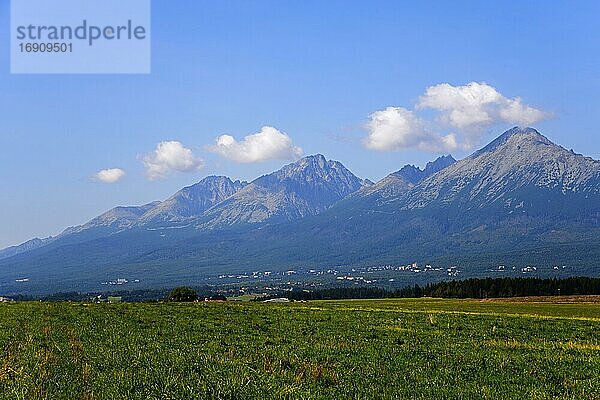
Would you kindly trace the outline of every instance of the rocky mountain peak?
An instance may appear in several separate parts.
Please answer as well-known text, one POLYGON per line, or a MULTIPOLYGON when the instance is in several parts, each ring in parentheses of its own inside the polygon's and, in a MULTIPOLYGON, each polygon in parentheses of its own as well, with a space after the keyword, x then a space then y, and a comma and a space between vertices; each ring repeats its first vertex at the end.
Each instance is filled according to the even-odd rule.
POLYGON ((457 161, 452 155, 446 155, 438 157, 436 160, 427 163, 423 171, 424 175, 423 179, 424 178, 429 176, 453 164, 457 161))
POLYGON ((530 146, 549 145, 553 145, 552 142, 533 128, 525 127, 514 127, 501 135, 491 142, 486 146, 472 154, 471 157, 477 157, 484 153, 492 152, 501 147, 508 145, 514 147, 516 151, 528 149, 530 146))
POLYGON ((293 191, 300 187, 317 186, 329 185, 331 190, 338 192, 342 195, 348 194, 357 190, 365 184, 363 180, 357 177, 345 167, 342 163, 332 160, 327 160, 322 154, 317 154, 304 157, 296 162, 289 164, 274 172, 256 179, 251 183, 273 189, 279 189, 286 188, 293 191))
POLYGON ((227 226, 242 223, 258 223, 268 221, 294 220, 309 215, 316 215, 343 198, 356 191, 369 183, 357 177, 338 161, 328 160, 320 154, 305 157, 270 174, 259 177, 230 198, 207 211, 203 220, 203 226, 227 226))
POLYGON ((525 207, 541 209, 567 194, 586 196, 600 194, 600 162, 569 151, 551 141, 534 129, 516 127, 507 131, 479 151, 421 182, 406 197, 406 209, 422 208, 433 203, 443 207, 450 203, 459 204, 467 204, 472 209, 479 209, 494 204, 513 212, 519 207, 518 211, 523 212, 525 207), (530 194, 536 190, 536 197, 530 194))
POLYGON ((308 172, 309 173, 322 173, 330 169, 340 163, 330 160, 328 161, 324 156, 320 154, 312 155, 304 157, 293 163, 287 165, 270 175, 277 175, 281 177, 292 177, 292 176, 308 172))
POLYGON ((406 165, 399 170, 387 176, 378 182, 371 186, 363 188, 359 193, 361 195, 370 195, 375 194, 382 198, 394 197, 402 194, 408 191, 424 179, 438 172, 455 163, 456 161, 451 155, 439 156, 436 160, 427 163, 423 170, 413 165, 406 165))
POLYGON ((397 177, 401 178, 414 185, 431 175, 455 163, 456 161, 451 155, 439 156, 436 160, 427 163, 424 169, 421 169, 413 165, 406 165, 399 170, 391 174, 397 177))
POLYGON ((328 162, 325 157, 321 154, 314 154, 316 155, 311 155, 304 157, 297 162, 301 166, 311 168, 318 168, 322 169, 326 166, 328 162))
POLYGON ((395 176, 408 182, 414 185, 419 182, 422 178, 422 171, 416 166, 411 164, 407 164, 397 171, 392 173, 391 175, 395 176))
POLYGON ((180 196, 185 194, 190 195, 194 195, 201 194, 207 190, 220 191, 227 191, 229 188, 238 189, 248 184, 239 180, 233 181, 229 178, 225 176, 217 176, 213 175, 211 176, 207 176, 197 183, 182 189, 172 197, 180 196))

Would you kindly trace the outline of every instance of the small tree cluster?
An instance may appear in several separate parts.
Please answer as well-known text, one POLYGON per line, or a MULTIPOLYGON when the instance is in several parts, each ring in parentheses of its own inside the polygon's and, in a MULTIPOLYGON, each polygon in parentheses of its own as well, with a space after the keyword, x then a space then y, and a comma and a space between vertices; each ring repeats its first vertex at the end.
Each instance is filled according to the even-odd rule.
POLYGON ((176 302, 192 302, 197 300, 198 296, 196 291, 189 287, 175 287, 170 293, 169 297, 169 301, 176 302))

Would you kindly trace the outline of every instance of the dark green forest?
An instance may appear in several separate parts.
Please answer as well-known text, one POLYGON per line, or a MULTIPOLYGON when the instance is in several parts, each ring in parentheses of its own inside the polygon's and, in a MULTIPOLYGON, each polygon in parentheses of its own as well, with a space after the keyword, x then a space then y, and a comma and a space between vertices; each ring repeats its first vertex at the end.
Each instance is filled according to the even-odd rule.
MULTIPOLYGON (((396 290, 389 290, 381 288, 370 288, 366 287, 350 288, 344 287, 323 289, 314 291, 298 290, 285 293, 285 297, 295 300, 364 299, 391 298, 409 298, 428 297, 451 298, 498 298, 532 296, 590 295, 600 295, 600 278, 580 277, 562 279, 522 278, 474 278, 463 280, 457 280, 434 283, 423 286, 415 285, 396 290)), ((270 299, 278 296, 269 296, 270 299)))

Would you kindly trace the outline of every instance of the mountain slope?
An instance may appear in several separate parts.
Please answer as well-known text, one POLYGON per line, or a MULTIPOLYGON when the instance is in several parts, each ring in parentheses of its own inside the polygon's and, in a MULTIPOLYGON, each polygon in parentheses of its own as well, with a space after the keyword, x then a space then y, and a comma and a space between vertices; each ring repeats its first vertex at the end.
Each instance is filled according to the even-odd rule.
POLYGON ((0 259, 6 258, 33 250, 41 247, 52 241, 54 237, 49 237, 45 238, 35 238, 25 242, 19 245, 13 246, 0 250, 0 259))
POLYGON ((228 177, 216 176, 209 176, 197 183, 179 191, 163 202, 157 201, 140 206, 122 206, 116 207, 96 217, 84 224, 67 228, 57 236, 40 239, 33 239, 20 245, 11 247, 0 251, 0 259, 7 258, 43 247, 52 243, 56 245, 87 241, 111 235, 121 231, 130 229, 136 226, 142 226, 158 224, 164 222, 180 222, 188 218, 200 216, 207 209, 225 199, 247 184, 246 182, 232 181, 228 177))
POLYGON ((172 228, 184 228, 192 223, 201 224, 198 228, 225 227, 237 224, 249 223, 289 221, 319 213, 340 199, 364 186, 372 182, 357 178, 339 162, 326 160, 322 155, 306 157, 271 174, 258 178, 250 185, 246 182, 234 181, 222 176, 210 176, 193 185, 184 188, 163 202, 154 202, 142 206, 116 207, 82 225, 67 228, 60 235, 43 239, 37 239, 0 251, 0 259, 7 258, 53 244, 50 249, 63 245, 68 245, 106 237, 122 231, 138 228, 142 231, 160 229, 165 222, 172 228), (210 213, 203 214, 210 209, 210 213), (239 192, 236 197, 231 197, 239 192))
POLYGON ((356 237, 355 246, 363 248, 363 253, 381 257, 407 256, 411 254, 442 254, 476 251, 505 251, 527 245, 547 245, 591 238, 590 234, 600 229, 600 162, 569 151, 553 143, 533 129, 513 128, 482 149, 426 178, 409 190, 375 202, 369 197, 344 200, 313 221, 313 226, 298 228, 306 230, 314 229, 334 239, 332 247, 356 237), (371 246, 376 246, 379 254, 374 255, 371 246), (336 229, 329 228, 334 220, 336 229))
POLYGON ((513 128, 482 149, 425 180, 404 196, 396 199, 398 203, 391 207, 409 210, 428 208, 442 208, 450 206, 466 211, 488 210, 497 215, 489 215, 491 219, 504 218, 516 213, 538 215, 545 213, 555 218, 570 216, 575 214, 595 218, 600 210, 600 205, 597 201, 600 195, 600 161, 574 153, 553 143, 534 129, 528 128, 513 128))
POLYGON ((226 199, 247 185, 247 182, 233 181, 227 177, 221 176, 210 176, 203 179, 199 182, 191 186, 185 187, 166 200, 157 205, 143 214, 136 223, 141 224, 146 224, 154 222, 170 222, 181 221, 187 218, 200 216, 204 211, 226 199))
POLYGON ((112 209, 91 220, 85 224, 69 228, 62 232, 57 238, 64 237, 64 236, 74 234, 93 229, 102 228, 103 230, 113 232, 129 228, 139 220, 141 216, 150 210, 158 206, 160 202, 156 201, 140 206, 119 206, 112 209))
POLYGON ((248 185, 221 203, 208 210, 198 222, 198 227, 205 228, 224 227, 233 225, 262 223, 267 221, 276 222, 291 221, 311 215, 316 215, 351 193, 355 192, 368 183, 353 174, 339 162, 325 159, 321 154, 311 156, 307 156, 294 163, 285 166, 276 172, 257 178, 248 185))
POLYGON ((140 206, 117 206, 84 224, 67 228, 57 235, 41 239, 35 238, 19 245, 0 250, 0 259, 7 258, 35 250, 59 241, 70 242, 80 242, 112 234, 122 230, 127 229, 134 225, 144 213, 157 206, 161 202, 153 202, 140 206))

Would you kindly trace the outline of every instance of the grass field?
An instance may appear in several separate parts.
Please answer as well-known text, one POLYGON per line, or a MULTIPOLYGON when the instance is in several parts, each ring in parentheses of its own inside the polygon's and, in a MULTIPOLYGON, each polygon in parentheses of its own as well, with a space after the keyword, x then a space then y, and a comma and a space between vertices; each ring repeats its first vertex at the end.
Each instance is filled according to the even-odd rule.
POLYGON ((419 299, 415 300, 360 300, 277 304, 248 303, 142 304, 119 304, 21 303, 0 305, 0 399, 274 399, 278 398, 435 399, 600 399, 600 301, 579 302, 491 301, 419 299))

